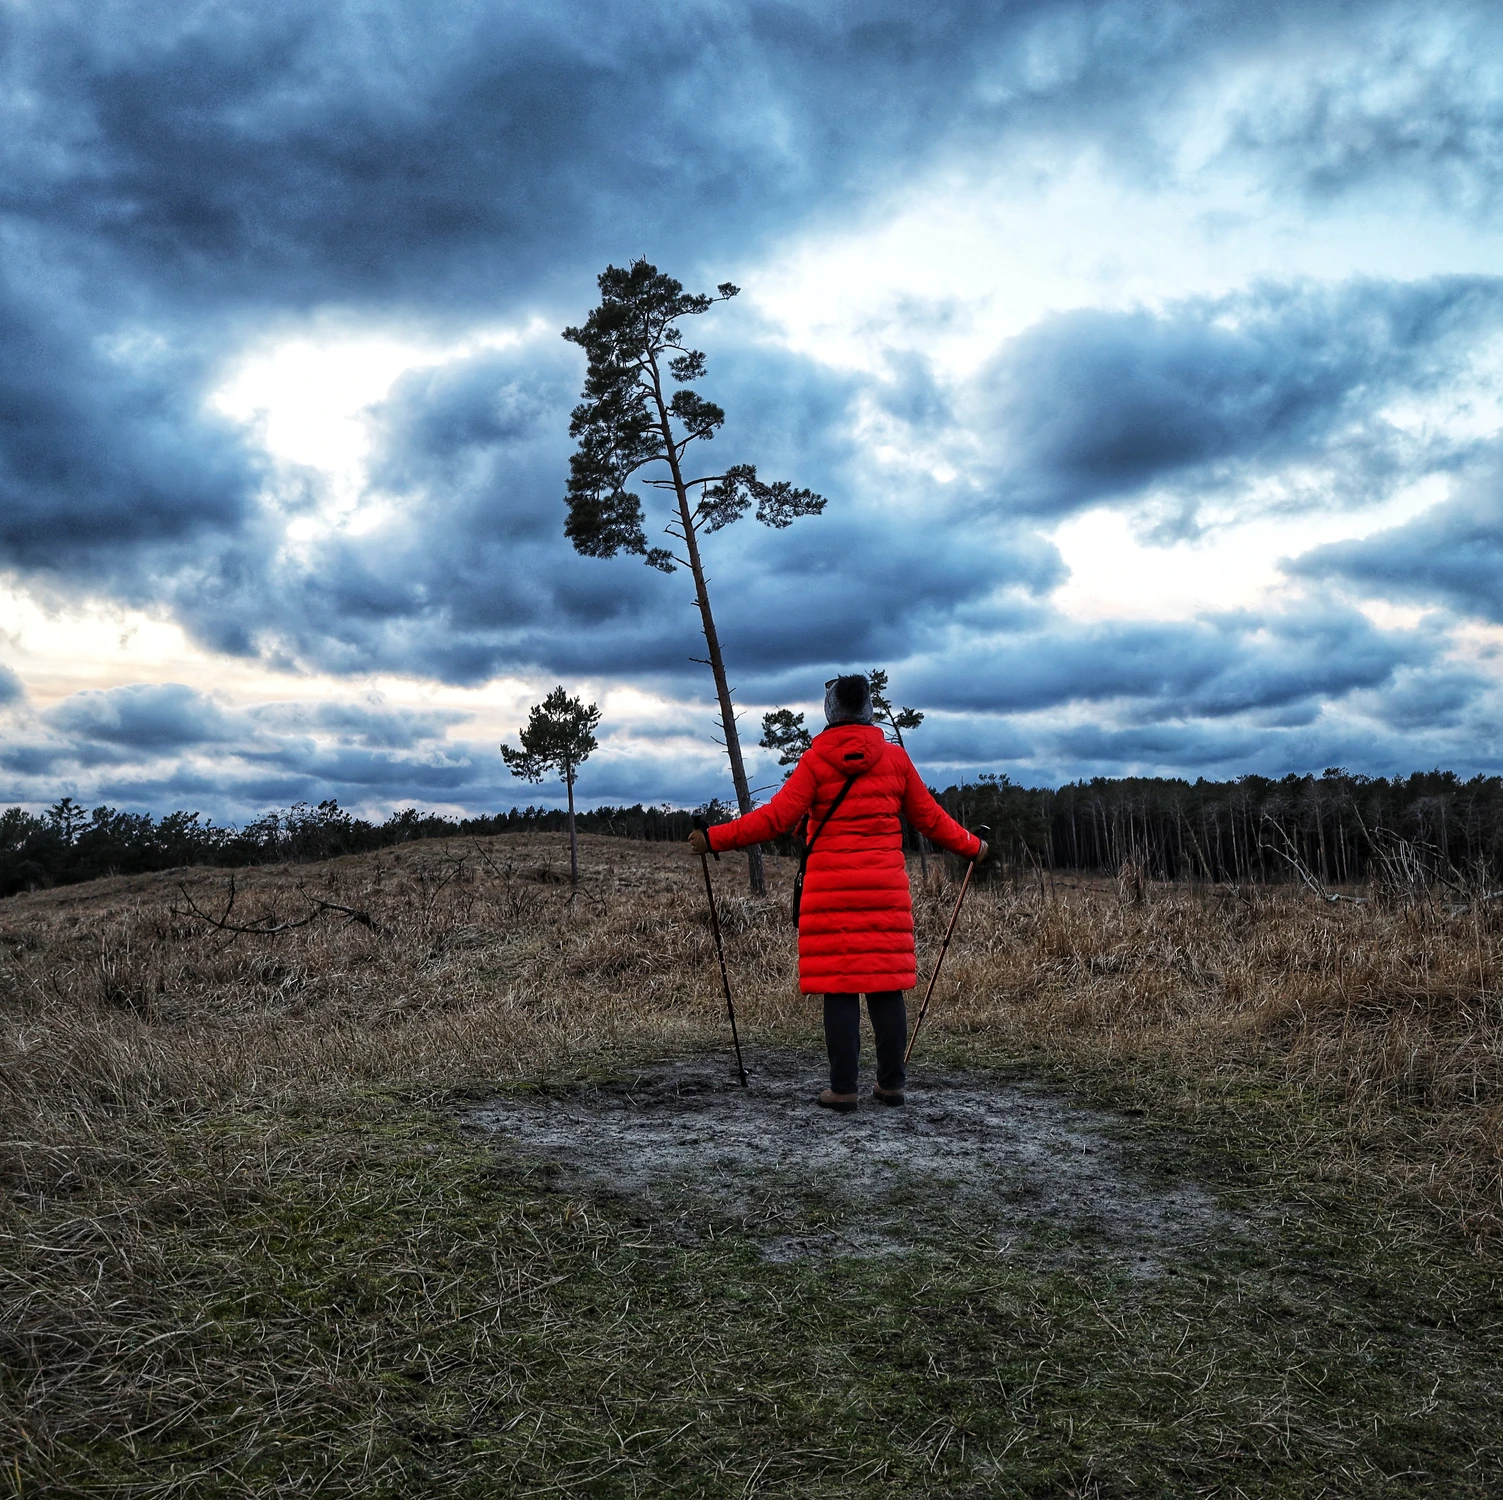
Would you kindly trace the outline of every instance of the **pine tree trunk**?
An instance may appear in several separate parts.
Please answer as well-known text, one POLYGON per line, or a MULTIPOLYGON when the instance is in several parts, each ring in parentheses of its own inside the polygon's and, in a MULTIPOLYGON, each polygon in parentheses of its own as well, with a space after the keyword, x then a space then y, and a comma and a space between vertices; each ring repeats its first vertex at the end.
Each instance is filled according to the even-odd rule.
POLYGON ((570 853, 570 879, 572 888, 578 886, 578 870, 575 813, 573 788, 574 784, 573 768, 569 766, 565 775, 568 801, 568 822, 570 853))
MULTIPOLYGON (((659 409, 667 457, 678 502, 688 559, 695 582, 696 596, 720 709, 725 743, 740 815, 744 816, 754 810, 739 740, 734 709, 720 645, 712 614, 688 496, 674 445, 666 410, 659 399, 659 409)), ((757 845, 748 849, 749 886, 752 893, 759 896, 766 893, 765 875, 761 846, 757 845)))

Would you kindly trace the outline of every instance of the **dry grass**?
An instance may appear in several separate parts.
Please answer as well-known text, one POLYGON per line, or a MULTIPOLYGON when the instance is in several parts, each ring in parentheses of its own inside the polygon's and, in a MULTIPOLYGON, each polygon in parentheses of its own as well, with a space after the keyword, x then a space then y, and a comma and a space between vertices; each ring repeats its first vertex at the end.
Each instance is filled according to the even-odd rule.
POLYGON ((1416 1197, 1479 1245, 1503 1232, 1503 912, 1496 907, 1459 911, 1434 903, 1325 905, 1293 887, 1242 892, 1152 888, 1143 902, 1126 902, 1109 882, 1074 882, 1046 898, 1035 892, 996 896, 973 915, 955 970, 943 979, 942 1024, 1013 1052, 1034 1052, 1108 1079, 1114 1074, 1154 1088, 1180 1112, 1201 1110, 1213 1100, 1224 1113, 1242 1108, 1258 1114, 1254 1134, 1322 1126, 1309 1166, 1314 1173, 1360 1177, 1379 1193, 1395 1189, 1416 1197))
MULTIPOLYGON (((585 838, 585 884, 571 897, 561 839, 524 835, 239 873, 235 921, 297 917, 313 896, 370 912, 381 932, 332 914, 280 936, 227 935, 181 915, 183 886, 204 910, 221 910, 229 880, 222 871, 126 878, 15 898, 0 907, 0 1133, 8 1143, 1 1168, 12 1187, 45 1192, 76 1154, 106 1143, 122 1116, 258 1104, 287 1107, 361 1086, 438 1094, 724 1044, 725 1024, 697 863, 674 847, 585 838)), ((1448 911, 1436 905, 1320 904, 1295 889, 1233 892, 1157 888, 1133 902, 1111 882, 1072 881, 1044 890, 1000 884, 974 892, 937 995, 925 1046, 953 1043, 985 1057, 1029 1055, 1108 1077, 1128 1071, 1193 1098, 1236 1095, 1251 1078, 1282 1080, 1340 1118, 1355 1166, 1422 1189, 1442 1213, 1479 1239, 1503 1228, 1503 910, 1448 911)), ((741 896, 742 865, 730 859, 715 867, 743 1036, 816 1044, 816 1009, 795 990, 793 935, 786 921, 787 861, 769 860, 773 892, 765 902, 741 896)), ((938 878, 916 901, 922 952, 934 949, 954 888, 938 878)))
MULTIPOLYGON (((224 934, 185 916, 181 886, 205 911, 221 912, 229 885, 224 871, 127 878, 13 899, 0 908, 1 1115, 7 1134, 43 1144, 66 1130, 139 1106, 196 1110, 211 1102, 286 1102, 356 1085, 448 1090, 470 1081, 507 1079, 699 1044, 717 1035, 720 1000, 698 868, 675 850, 605 839, 584 841, 595 874, 571 897, 558 838, 526 837, 424 845, 393 853, 238 873, 234 922, 296 918, 315 896, 371 913, 380 933, 332 914, 278 936, 224 934)), ((792 999, 779 906, 728 897, 724 915, 750 1020, 785 1024, 792 999)))
MULTIPOLYGON (((726 1289, 746 1269, 734 1244, 689 1256, 670 1293, 662 1248, 588 1206, 514 1194, 475 1206, 487 1169, 417 1123, 422 1105, 509 1080, 562 1081, 638 1059, 728 1045, 698 864, 677 848, 583 839, 584 888, 571 897, 561 839, 522 835, 238 874, 237 920, 296 918, 314 897, 369 913, 375 928, 330 913, 280 936, 226 935, 183 915, 179 878, 134 876, 0 903, 0 1483, 52 1493, 284 1493, 337 1473, 337 1493, 400 1494, 459 1432, 493 1430, 492 1491, 635 1492, 603 1459, 671 1484, 677 1447, 657 1449, 658 1410, 690 1375, 705 1386, 684 1420, 736 1401, 770 1324, 739 1330, 726 1289), (117 1490, 76 1479, 103 1462, 122 1476, 117 1490), (397 1378, 417 1382, 417 1405, 396 1403, 397 1378), (641 1316, 663 1349, 643 1354, 641 1316)), ((1136 902, 1108 881, 976 890, 938 993, 920 1055, 1027 1065, 1179 1120, 1214 1119, 1223 1139, 1242 1131, 1297 1175, 1355 1184, 1358 1198, 1413 1201, 1490 1258, 1503 1223, 1503 912, 1317 903, 1294 889, 1237 893, 1156 888, 1136 902)), ((769 861, 774 894, 761 903, 742 897, 743 864, 715 866, 743 1039, 817 1048, 818 1009, 796 992, 785 861, 769 861)), ((788 1479, 842 1494, 822 1453, 843 1412, 807 1395, 761 1417, 788 1479)), ((950 1269, 912 1271, 914 1303, 952 1296, 955 1359, 990 1360, 971 1340, 979 1287, 1000 1273, 960 1250, 950 1269)), ((695 1462, 722 1465, 726 1492, 779 1484, 775 1460, 725 1445, 710 1421, 695 1462)), ((1180 1324, 1137 1313, 1175 1383, 1220 1379, 1214 1345, 1200 1374, 1180 1324)), ((875 1339, 895 1336, 886 1314, 906 1269, 849 1272, 875 1339), (896 1277, 868 1295, 860 1277, 896 1277)), ((1097 1369, 1099 1328, 1017 1311, 1071 1346, 1081 1371, 1097 1369)), ((955 889, 940 878, 917 898, 922 960, 941 935, 955 889)), ((809 1291, 787 1314, 786 1347, 819 1317, 840 1337, 841 1298, 809 1291)), ((1236 1390, 1201 1442, 1262 1450, 1236 1390)), ((203 910, 222 910, 228 876, 198 869, 179 877, 203 910)), ((1259 1463, 1283 1464, 1294 1394, 1257 1396, 1280 1408, 1259 1463)), ((1074 1463, 1076 1376, 1060 1375, 1060 1451, 1074 1463)), ((867 1450, 896 1479, 928 1457, 916 1429, 910 1447, 867 1450)), ((1123 1351, 1119 1409, 1148 1398, 1135 1356, 1123 1351)), ((1016 1307, 1096 1296, 1019 1283, 1016 1307)), ((896 1375, 880 1431, 897 1433, 911 1399, 896 1375)), ((1168 1431, 1170 1405, 1135 1415, 1133 1431, 1168 1431)), ((1216 1302, 1212 1323, 1242 1317, 1239 1289, 1216 1302)), ((759 1377, 801 1389, 797 1367, 759 1377)))

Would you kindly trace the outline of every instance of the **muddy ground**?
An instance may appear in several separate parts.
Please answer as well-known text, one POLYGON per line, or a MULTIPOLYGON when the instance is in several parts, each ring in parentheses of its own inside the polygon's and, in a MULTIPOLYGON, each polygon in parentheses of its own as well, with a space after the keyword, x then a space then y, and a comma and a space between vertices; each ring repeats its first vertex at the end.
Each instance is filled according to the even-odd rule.
POLYGON ((823 1081, 821 1057, 776 1051, 747 1058, 751 1085, 743 1091, 723 1056, 689 1058, 565 1094, 501 1096, 465 1112, 466 1125, 494 1137, 523 1169, 564 1190, 630 1200, 644 1220, 664 1226, 682 1244, 732 1228, 748 1236, 769 1261, 893 1254, 941 1240, 990 1238, 1000 1250, 1047 1246, 1055 1256, 1107 1258, 1134 1276, 1158 1276, 1177 1254, 1240 1228, 1199 1184, 1172 1175, 1172 1153, 1144 1119, 1086 1109, 1063 1095, 975 1073, 927 1075, 910 1087, 905 1107, 891 1109, 866 1098, 856 1115, 836 1115, 810 1103, 823 1081))

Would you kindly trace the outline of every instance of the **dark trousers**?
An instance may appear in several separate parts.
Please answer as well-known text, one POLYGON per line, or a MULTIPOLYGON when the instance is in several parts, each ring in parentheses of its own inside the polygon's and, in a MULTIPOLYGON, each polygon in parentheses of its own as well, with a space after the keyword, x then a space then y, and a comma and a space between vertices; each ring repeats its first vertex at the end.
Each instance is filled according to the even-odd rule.
MULTIPOLYGON (((856 994, 825 994, 824 999, 824 1026, 830 1065, 830 1085, 833 1092, 843 1094, 856 1093, 861 1038, 860 1017, 860 996, 856 994)), ((866 999, 876 1043, 878 1085, 884 1089, 901 1091, 905 1083, 904 1054, 907 1038, 905 1006, 902 991, 868 993, 866 999)))

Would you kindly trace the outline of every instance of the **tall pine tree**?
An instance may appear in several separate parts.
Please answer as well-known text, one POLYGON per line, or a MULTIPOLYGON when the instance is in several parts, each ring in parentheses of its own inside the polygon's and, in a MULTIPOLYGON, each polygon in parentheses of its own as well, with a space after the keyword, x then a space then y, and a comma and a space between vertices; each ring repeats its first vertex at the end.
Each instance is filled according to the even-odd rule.
MULTIPOLYGON (((684 460, 693 444, 710 441, 725 421, 725 412, 689 386, 705 374, 705 354, 684 345, 680 322, 738 294, 738 287, 722 282, 715 295, 686 293, 681 283, 642 259, 625 269, 609 266, 598 278, 601 301, 582 326, 564 329, 563 338, 584 348, 588 361, 582 401, 572 413, 570 433, 579 443, 571 458, 565 533, 583 556, 610 557, 622 551, 643 556, 648 565, 669 573, 684 565, 692 573, 738 806, 743 815, 753 808, 721 645, 712 614, 699 540, 732 524, 754 507, 759 522, 777 529, 824 510, 824 498, 783 481, 763 482, 752 465, 739 464, 696 478, 684 460), (641 496, 627 486, 634 481, 664 493, 671 505, 664 531, 682 550, 648 545, 641 496)), ((766 890, 760 850, 749 850, 749 881, 755 894, 766 890)))

